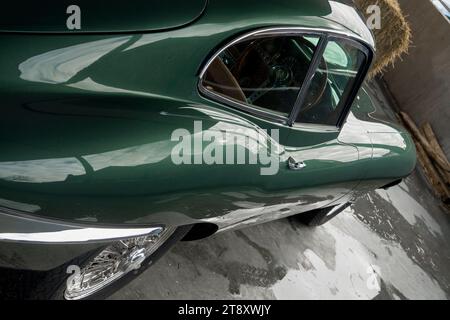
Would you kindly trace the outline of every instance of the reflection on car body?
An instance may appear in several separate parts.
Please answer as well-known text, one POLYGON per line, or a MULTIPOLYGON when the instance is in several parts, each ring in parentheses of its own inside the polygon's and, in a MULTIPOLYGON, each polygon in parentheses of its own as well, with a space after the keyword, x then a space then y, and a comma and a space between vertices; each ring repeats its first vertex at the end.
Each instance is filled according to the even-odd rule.
MULTIPOLYGON (((309 226, 321 225, 339 213, 361 193, 391 184, 409 175, 415 166, 415 150, 411 138, 404 129, 377 117, 375 107, 362 86, 375 53, 373 37, 356 10, 347 4, 329 0, 277 1, 236 0, 155 1, 145 0, 134 4, 154 8, 137 12, 126 3, 115 4, 103 19, 84 19, 80 30, 67 31, 58 14, 66 10, 59 3, 44 13, 33 4, 25 10, 14 11, 15 5, 0 14, 0 54, 2 110, 0 123, 0 267, 45 272, 46 276, 39 284, 22 283, 33 298, 78 299, 101 296, 142 272, 177 241, 199 239, 216 233, 295 215, 309 226), (226 151, 215 155, 215 162, 201 161, 204 146, 214 150, 240 150, 248 158, 259 159, 264 145, 276 155, 272 174, 261 174, 268 165, 260 162, 235 161, 227 166, 226 151), (173 150, 184 137, 201 148, 183 152, 190 161, 177 163, 173 161, 173 150), (80 272, 67 283, 66 268, 77 265, 80 272), (45 24, 23 18, 35 14, 27 9, 39 11, 45 24), (224 138, 203 140, 215 134, 224 138), (185 133, 172 140, 176 131, 185 133), (175 13, 171 7, 184 8, 175 13)), ((100 13, 97 1, 79 1, 82 12, 100 13)))

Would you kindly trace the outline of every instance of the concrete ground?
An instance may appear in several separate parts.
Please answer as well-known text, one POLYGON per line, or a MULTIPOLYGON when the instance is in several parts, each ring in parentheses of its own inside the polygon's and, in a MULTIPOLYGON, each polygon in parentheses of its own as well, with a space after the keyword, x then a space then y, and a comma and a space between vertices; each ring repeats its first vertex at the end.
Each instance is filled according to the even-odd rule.
MULTIPOLYGON (((367 194, 329 223, 321 227, 311 228, 302 225, 293 218, 286 219, 238 231, 223 233, 201 241, 177 243, 172 250, 141 276, 113 295, 110 299, 448 299, 450 295, 450 213, 442 208, 427 186, 420 169, 416 171, 401 184, 386 191, 378 190, 367 194)), ((377 84, 372 84, 373 98, 386 108, 389 104, 377 84)))

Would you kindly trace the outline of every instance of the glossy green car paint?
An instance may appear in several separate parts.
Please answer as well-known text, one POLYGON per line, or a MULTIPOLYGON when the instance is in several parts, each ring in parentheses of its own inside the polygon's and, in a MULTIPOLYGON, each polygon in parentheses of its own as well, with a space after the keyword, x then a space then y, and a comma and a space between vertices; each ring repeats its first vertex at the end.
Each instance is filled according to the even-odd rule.
POLYGON ((0 11, 0 32, 54 33, 63 33, 68 31, 66 24, 67 16, 74 12, 71 5, 77 5, 80 10, 83 23, 82 28, 70 31, 81 33, 142 32, 179 28, 192 22, 202 15, 208 0, 196 0, 182 1, 176 0, 158 1, 138 0, 128 1, 82 0, 75 1, 67 0, 45 0, 41 1, 19 1, 11 2, 0 11), (67 11, 68 15, 61 14, 67 11))
MULTIPOLYGON (((195 1, 191 11, 173 15, 173 20, 167 20, 155 10, 147 16, 141 12, 138 20, 134 20, 132 13, 126 13, 117 29, 108 23, 88 21, 84 31, 64 31, 64 23, 50 10, 50 25, 38 24, 21 26, 0 24, 0 70, 0 149, 0 207, 39 217, 90 224, 137 225, 165 224, 173 226, 206 223, 225 229, 267 221, 349 201, 363 188, 376 188, 409 175, 415 165, 415 150, 410 137, 402 128, 383 120, 365 90, 361 89, 344 126, 338 130, 325 131, 301 125, 291 127, 263 119, 206 98, 198 90, 199 73, 209 57, 224 44, 241 34, 262 28, 295 26, 343 32, 373 45, 373 39, 354 10, 343 3, 312 0, 302 1, 210 0, 206 7, 204 1, 195 1), (263 130, 279 129, 280 169, 276 175, 260 175, 261 165, 174 165, 170 154, 177 142, 171 136, 179 127, 194 132, 194 121, 202 121, 203 131, 219 131, 225 128, 250 135, 265 134, 263 130), (288 157, 303 161, 308 166, 302 171, 288 170, 288 157)), ((10 267, 45 270, 62 263, 86 249, 81 248, 68 255, 55 254, 54 260, 43 263, 38 253, 19 262, 0 261, 10 267)), ((1 246, 7 253, 30 251, 29 245, 9 243, 1 246)), ((167 1, 174 7, 183 7, 182 1, 167 1)), ((0 221, 0 231, 12 227, 0 221)), ((64 247, 52 246, 59 253, 64 247)))

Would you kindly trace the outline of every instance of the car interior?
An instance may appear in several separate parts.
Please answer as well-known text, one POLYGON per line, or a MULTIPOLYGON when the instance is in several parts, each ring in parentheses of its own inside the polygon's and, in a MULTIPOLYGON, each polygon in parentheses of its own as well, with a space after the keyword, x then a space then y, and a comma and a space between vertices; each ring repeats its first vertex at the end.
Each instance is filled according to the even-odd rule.
MULTIPOLYGON (((236 102, 265 110, 285 117, 289 116, 304 82, 319 40, 318 36, 271 36, 242 41, 227 48, 211 63, 202 80, 202 85, 209 91, 230 98, 236 102)), ((335 125, 342 110, 342 105, 354 84, 358 71, 363 63, 364 56, 359 50, 346 44, 341 44, 336 41, 329 41, 312 80, 296 122, 335 125)))

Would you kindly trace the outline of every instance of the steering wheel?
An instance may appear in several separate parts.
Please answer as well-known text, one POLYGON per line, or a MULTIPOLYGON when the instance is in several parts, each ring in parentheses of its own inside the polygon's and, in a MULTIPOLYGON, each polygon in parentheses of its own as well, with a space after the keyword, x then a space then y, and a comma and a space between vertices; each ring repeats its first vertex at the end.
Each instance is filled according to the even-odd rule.
MULTIPOLYGON (((293 71, 294 65, 283 66, 285 70, 280 70, 280 60, 283 60, 282 54, 279 49, 275 52, 268 52, 265 47, 270 46, 274 39, 259 39, 250 44, 241 54, 237 64, 234 69, 234 73, 237 79, 241 79, 243 71, 245 66, 257 64, 255 69, 266 74, 266 80, 258 84, 258 89, 270 87, 274 87, 281 82, 285 86, 293 86, 297 80, 293 71), (248 60, 255 56, 254 52, 260 59, 248 60), (276 74, 270 78, 271 74, 276 74)), ((327 64, 323 56, 319 65, 321 71, 316 73, 311 83, 306 100, 306 105, 302 108, 302 112, 310 110, 320 102, 325 92, 327 85, 327 64)), ((313 53, 316 48, 312 43, 302 38, 301 45, 308 47, 313 53)), ((270 90, 256 90, 256 92, 260 92, 256 98, 259 98, 270 90)), ((305 66, 302 71, 306 74, 309 67, 309 62, 305 61, 305 66)), ((251 103, 254 101, 246 101, 251 103)))

